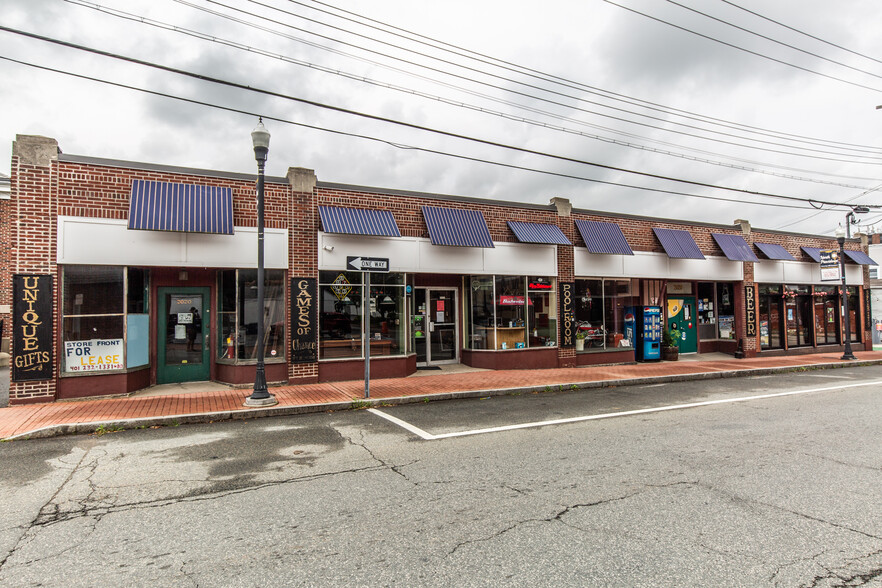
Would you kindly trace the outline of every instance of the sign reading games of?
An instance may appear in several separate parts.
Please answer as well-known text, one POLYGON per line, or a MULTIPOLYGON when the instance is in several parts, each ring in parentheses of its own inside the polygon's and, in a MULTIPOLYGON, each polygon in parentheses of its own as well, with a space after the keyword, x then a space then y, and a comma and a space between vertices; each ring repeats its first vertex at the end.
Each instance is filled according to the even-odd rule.
POLYGON ((15 274, 13 278, 13 293, 12 370, 11 379, 16 382, 52 379, 53 375, 53 316, 52 312, 53 294, 53 275, 31 275, 15 274))
POLYGON ((292 301, 291 314, 292 325, 291 332, 291 357, 293 363, 309 363, 316 362, 318 354, 317 343, 317 280, 313 278, 291 278, 291 297, 292 301))
POLYGON ((95 371, 120 370, 124 369, 123 352, 123 339, 98 339, 79 341, 65 341, 65 373, 71 373, 95 371))

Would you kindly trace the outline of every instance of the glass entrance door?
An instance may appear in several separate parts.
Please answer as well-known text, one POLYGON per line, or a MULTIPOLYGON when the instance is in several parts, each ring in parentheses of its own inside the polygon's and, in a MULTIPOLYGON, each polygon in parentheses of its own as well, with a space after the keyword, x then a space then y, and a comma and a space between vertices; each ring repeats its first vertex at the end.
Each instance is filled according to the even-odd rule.
POLYGON ((159 288, 157 383, 165 383, 209 380, 209 322, 208 317, 210 294, 210 288, 159 288))
POLYGON ((418 365, 432 365, 454 363, 458 360, 457 290, 452 289, 419 288, 415 290, 413 323, 414 345, 418 365))

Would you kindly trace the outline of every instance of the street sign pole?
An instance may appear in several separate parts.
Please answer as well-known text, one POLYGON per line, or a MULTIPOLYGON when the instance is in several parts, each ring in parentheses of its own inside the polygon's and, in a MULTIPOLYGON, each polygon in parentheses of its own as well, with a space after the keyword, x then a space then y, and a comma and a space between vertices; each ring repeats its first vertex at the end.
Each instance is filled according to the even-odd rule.
POLYGON ((364 398, 367 399, 370 397, 370 342, 370 283, 371 271, 364 272, 365 278, 365 286, 363 300, 364 328, 363 327, 364 355, 365 359, 364 364, 365 369, 364 384, 364 398))

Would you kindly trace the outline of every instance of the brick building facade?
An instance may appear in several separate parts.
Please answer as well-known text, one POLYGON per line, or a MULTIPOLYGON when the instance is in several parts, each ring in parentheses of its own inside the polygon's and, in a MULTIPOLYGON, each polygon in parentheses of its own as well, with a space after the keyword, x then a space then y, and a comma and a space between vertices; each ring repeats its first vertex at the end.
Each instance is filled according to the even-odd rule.
MULTIPOLYGON (((270 383, 299 383, 360 378, 364 372, 364 349, 370 349, 372 377, 403 376, 423 367, 459 362, 491 369, 571 366, 634 361, 638 342, 629 318, 643 306, 661 307, 666 327, 678 333, 682 351, 764 354, 808 353, 841 349, 840 287, 820 279, 820 266, 804 248, 839 249, 835 239, 755 229, 746 221, 718 225, 575 210, 565 198, 554 198, 548 206, 350 186, 317 181, 312 169, 291 168, 286 176, 265 181, 269 303, 256 310, 252 296, 256 258, 255 176, 63 155, 54 139, 18 135, 13 148, 10 200, 0 200, 0 237, 3 241, 0 304, 14 308, 13 276, 51 276, 52 332, 41 344, 52 350, 52 361, 39 378, 19 364, 10 387, 11 404, 130 392, 175 379, 208 379, 243 386, 254 380, 254 326, 261 319, 267 328, 267 378, 270 383), (147 230, 132 219, 135 184, 159 189, 216 190, 231 197, 233 230, 229 233, 147 230), (491 242, 478 247, 438 245, 424 207, 484 219, 491 242), (621 233, 631 252, 591 253, 581 221, 621 233), (358 224, 367 220, 367 211, 388 211, 398 235, 330 227, 333 214, 358 224), (351 257, 389 258, 390 273, 372 274, 370 287, 346 264, 351 257), (536 228, 555 226, 571 244, 523 241, 510 223, 536 228), (656 229, 671 229, 678 240, 690 236, 701 253, 683 258, 671 252, 656 229), (312 318, 296 317, 300 284, 314 301, 312 318), (721 243, 743 243, 759 261, 745 261, 721 248, 721 243), (770 259, 759 251, 757 244, 779 246, 791 259, 770 259)), ((867 266, 849 262, 846 274, 851 295, 854 348, 870 348, 867 266)), ((23 322, 6 320, 4 336, 17 338, 23 322)), ((867 253, 865 237, 848 241, 845 249, 867 253)), ((159 204, 166 215, 187 215, 159 204)))

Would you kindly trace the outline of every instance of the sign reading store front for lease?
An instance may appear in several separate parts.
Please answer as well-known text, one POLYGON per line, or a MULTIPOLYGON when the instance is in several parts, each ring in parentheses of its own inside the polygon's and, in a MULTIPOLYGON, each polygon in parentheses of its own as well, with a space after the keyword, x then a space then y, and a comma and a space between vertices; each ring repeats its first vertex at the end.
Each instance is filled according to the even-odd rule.
POLYGON ((15 382, 45 380, 53 378, 53 316, 52 312, 53 296, 53 275, 33 275, 15 274, 13 278, 13 296, 12 369, 11 380, 15 382))
POLYGON ((65 341, 65 366, 64 371, 68 373, 115 370, 124 369, 123 346, 123 339, 96 339, 80 341, 65 341))

